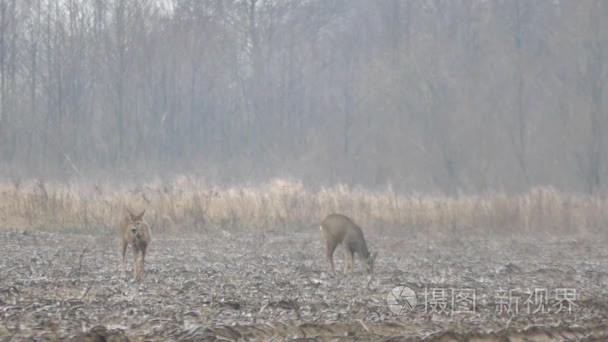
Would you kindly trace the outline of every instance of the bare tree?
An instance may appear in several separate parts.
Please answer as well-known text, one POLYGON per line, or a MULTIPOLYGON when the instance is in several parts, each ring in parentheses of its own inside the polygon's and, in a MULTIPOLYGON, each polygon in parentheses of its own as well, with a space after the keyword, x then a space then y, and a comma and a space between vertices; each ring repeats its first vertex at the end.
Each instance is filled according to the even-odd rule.
POLYGON ((587 53, 586 70, 584 77, 590 98, 589 119, 589 135, 585 149, 577 154, 579 169, 583 176, 586 189, 589 193, 596 193, 603 187, 603 179, 602 175, 605 171, 606 159, 604 155, 606 144, 604 133, 607 127, 607 115, 603 98, 606 94, 605 89, 608 78, 608 71, 605 66, 607 56, 606 49, 606 37, 605 30, 607 29, 603 23, 608 12, 608 8, 603 1, 595 0, 590 4, 589 17, 589 28, 588 39, 584 42, 587 53))
POLYGON ((142 173, 199 172, 216 181, 262 180, 277 176, 291 176, 318 183, 341 182, 371 186, 393 185, 396 190, 479 191, 498 188, 516 191, 546 183, 597 193, 605 191, 606 106, 606 7, 601 0, 545 2, 461 0, 411 1, 318 0, 296 1, 250 0, 202 1, 102 0, 0 0, 0 172, 68 177, 77 174, 116 173, 126 177, 142 173))

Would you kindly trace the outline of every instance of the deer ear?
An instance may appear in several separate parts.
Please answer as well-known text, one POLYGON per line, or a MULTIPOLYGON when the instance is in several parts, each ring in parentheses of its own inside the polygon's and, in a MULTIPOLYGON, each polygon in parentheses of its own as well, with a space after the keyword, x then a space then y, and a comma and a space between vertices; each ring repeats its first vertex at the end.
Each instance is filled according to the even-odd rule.
POLYGON ((137 217, 137 218, 142 219, 144 214, 146 211, 146 209, 144 209, 137 217))
POLYGON ((130 219, 131 217, 131 220, 135 219, 136 217, 131 211, 130 209, 126 208, 127 214, 128 212, 130 219))

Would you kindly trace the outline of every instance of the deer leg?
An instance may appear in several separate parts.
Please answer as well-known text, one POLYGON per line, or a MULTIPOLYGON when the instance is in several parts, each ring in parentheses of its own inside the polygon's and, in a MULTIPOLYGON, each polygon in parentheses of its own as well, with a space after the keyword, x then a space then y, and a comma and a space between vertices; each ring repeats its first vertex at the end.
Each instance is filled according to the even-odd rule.
POLYGON ((122 253, 121 264, 121 274, 124 279, 126 276, 126 267, 125 263, 126 251, 128 244, 126 241, 121 241, 121 249, 122 253))
POLYGON ((352 256, 351 252, 347 246, 345 244, 344 251, 344 255, 345 259, 344 266, 344 273, 346 274, 350 267, 352 270, 352 262, 353 264, 352 256))
POLYGON ((145 247, 144 249, 141 250, 140 261, 139 271, 139 275, 140 279, 143 278, 144 274, 144 262, 146 251, 145 247))
POLYGON ((139 263, 138 261, 140 252, 138 249, 134 248, 133 257, 133 275, 136 279, 137 278, 139 271, 139 263))
POLYGON ((327 250, 328 268, 331 273, 335 272, 334 271, 333 254, 334 252, 337 244, 328 242, 327 245, 327 250))

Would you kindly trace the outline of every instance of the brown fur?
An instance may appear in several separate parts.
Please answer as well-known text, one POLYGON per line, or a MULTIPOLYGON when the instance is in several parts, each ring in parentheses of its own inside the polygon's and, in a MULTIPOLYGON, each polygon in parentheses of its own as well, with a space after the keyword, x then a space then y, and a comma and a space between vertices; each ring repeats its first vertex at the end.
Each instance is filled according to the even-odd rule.
POLYGON ((371 254, 368 250, 361 228, 354 223, 350 218, 340 214, 331 214, 322 221, 320 228, 323 238, 326 243, 326 254, 328 261, 328 267, 330 272, 334 272, 333 254, 338 244, 342 244, 344 248, 345 259, 344 272, 348 273, 349 267, 352 272, 354 254, 356 253, 359 257, 368 274, 372 274, 374 263, 377 253, 371 254))
POLYGON ((149 226, 143 219, 144 211, 137 215, 134 215, 131 211, 127 210, 128 214, 123 219, 120 224, 121 249, 122 253, 121 265, 121 269, 123 277, 126 275, 125 256, 128 245, 131 245, 134 259, 133 268, 133 274, 136 279, 141 279, 144 275, 144 263, 147 247, 149 246, 151 239, 151 231, 149 226))

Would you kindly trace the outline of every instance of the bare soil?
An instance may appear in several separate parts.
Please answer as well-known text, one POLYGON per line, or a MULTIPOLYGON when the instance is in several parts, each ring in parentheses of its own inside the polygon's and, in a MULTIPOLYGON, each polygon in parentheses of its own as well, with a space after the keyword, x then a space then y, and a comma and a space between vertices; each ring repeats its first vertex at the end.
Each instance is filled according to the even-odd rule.
MULTIPOLYGON (((118 234, 94 235, 0 230, 0 341, 67 339, 101 341, 102 336, 111 341, 251 340, 285 340, 299 338, 326 340, 430 340, 453 341, 475 338, 482 340, 580 340, 599 341, 608 340, 608 251, 605 237, 580 239, 547 237, 494 238, 461 234, 458 238, 434 240, 424 238, 408 239, 402 234, 368 235, 370 250, 379 251, 374 279, 362 274, 359 260, 355 262, 356 272, 351 274, 328 274, 319 231, 247 233, 221 231, 206 234, 154 235, 147 257, 145 279, 140 282, 121 278, 119 268, 118 234), (416 292, 417 306, 396 313, 391 310, 405 303, 398 295, 392 307, 386 304, 392 289, 404 285, 416 292), (467 302, 461 294, 474 292, 475 299, 467 302), (506 306, 503 294, 513 290, 506 306), (537 289, 538 297, 529 296, 537 289)), ((339 248, 335 257, 337 270, 342 268, 342 252, 339 248)))

